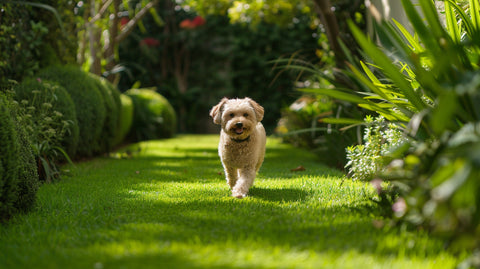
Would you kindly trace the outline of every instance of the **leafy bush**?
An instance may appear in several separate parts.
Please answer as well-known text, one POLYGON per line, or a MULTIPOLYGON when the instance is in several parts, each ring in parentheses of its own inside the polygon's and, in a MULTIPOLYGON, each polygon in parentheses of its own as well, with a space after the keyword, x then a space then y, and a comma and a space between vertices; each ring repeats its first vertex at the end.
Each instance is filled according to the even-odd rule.
POLYGON ((58 177, 60 173, 58 166, 59 162, 69 159, 68 155, 73 156, 77 147, 79 137, 79 133, 74 104, 66 90, 58 84, 31 78, 25 80, 20 84, 16 85, 14 89, 15 93, 15 98, 19 104, 18 111, 18 120, 27 129, 38 166, 38 172, 42 180, 50 181, 58 177))
POLYGON ((102 95, 106 112, 105 122, 103 127, 102 132, 97 143, 99 152, 109 152, 112 148, 114 144, 114 139, 116 135, 116 131, 118 127, 119 121, 120 105, 120 93, 117 88, 105 79, 92 74, 89 74, 91 77, 98 90, 102 95))
POLYGON ((352 110, 349 105, 332 99, 326 96, 309 94, 311 95, 305 95, 298 99, 287 108, 283 110, 282 117, 279 121, 276 129, 275 134, 282 137, 283 141, 298 146, 307 148, 315 152, 321 161, 330 166, 340 169, 345 169, 346 160, 344 148, 353 143, 357 140, 357 132, 356 128, 344 129, 339 130, 338 122, 333 121, 337 118, 345 115, 352 116, 352 110))
POLYGON ((113 141, 113 146, 120 144, 125 138, 129 132, 131 128, 133 120, 134 110, 132 99, 128 96, 124 94, 121 94, 120 97, 121 102, 119 118, 119 123, 117 127, 113 141))
POLYGON ((342 89, 323 89, 316 92, 359 104, 363 108, 375 111, 405 130, 412 140, 391 155, 396 161, 382 178, 390 180, 397 185, 403 198, 398 200, 393 206, 396 215, 417 226, 428 228, 445 236, 458 249, 480 247, 480 198, 480 183, 479 179, 480 169, 478 150, 480 111, 480 70, 478 65, 480 46, 480 7, 477 0, 469 0, 469 14, 452 1, 445 1, 446 29, 442 24, 432 1, 419 1, 426 20, 422 19, 413 4, 407 0, 402 0, 404 8, 417 35, 412 35, 395 21, 395 25, 383 22, 377 26, 377 33, 384 52, 366 37, 351 23, 352 30, 360 45, 376 64, 370 67, 362 63, 360 69, 352 63, 351 68, 352 75, 362 88, 364 97, 342 89))
POLYGON ((56 140, 48 142, 53 146, 63 147, 69 156, 74 156, 77 148, 79 137, 79 129, 75 110, 75 106, 69 94, 65 88, 54 82, 44 81, 37 78, 26 78, 21 83, 14 86, 15 93, 14 98, 24 109, 24 114, 28 114, 29 123, 25 124, 30 130, 29 132, 33 138, 34 143, 45 140, 46 131, 51 128, 55 130, 55 134, 50 138, 56 140), (57 118, 49 122, 44 121, 46 118, 57 118))
POLYGON ((40 58, 42 42, 48 31, 43 22, 36 22, 31 20, 33 7, 27 6, 22 6, 21 9, 18 5, 10 3, 0 3, 0 9, 2 10, 0 18, 0 47, 2 48, 0 52, 0 83, 5 84, 7 79, 19 80, 24 76, 31 75, 39 69, 39 61, 31 60, 40 58))
POLYGON ((29 141, 21 125, 15 121, 15 112, 10 107, 11 101, 7 100, 4 94, 0 92, 0 221, 5 221, 17 212, 26 211, 33 205, 38 187, 38 177, 35 164, 31 150, 29 141))
POLYGON ((371 180, 382 171, 388 161, 384 159, 394 150, 402 145, 407 139, 397 125, 386 122, 382 116, 375 118, 368 116, 365 120, 366 127, 364 131, 363 140, 364 144, 347 147, 347 158, 348 162, 345 167, 349 167, 348 174, 355 180, 371 180))
POLYGON ((102 132, 105 123, 106 111, 104 99, 102 95, 96 86, 92 78, 86 73, 82 71, 77 67, 73 66, 50 66, 40 71, 38 77, 43 80, 50 80, 58 83, 65 88, 70 95, 75 105, 76 114, 79 127, 79 141, 76 155, 80 157, 89 157, 98 151, 98 141, 102 132))
POLYGON ((41 68, 48 64, 75 63, 77 44, 75 26, 76 26, 75 17, 73 13, 75 1, 63 0, 58 1, 48 0, 40 0, 38 1, 2 1, 0 4, 1 13, 0 20, 0 45, 1 49, 0 54, 0 85, 3 89, 8 80, 14 80, 19 81, 26 76, 32 76, 41 68))
POLYGON ((131 137, 137 140, 147 140, 172 137, 176 131, 176 114, 169 102, 161 95, 151 89, 132 89, 124 93, 132 99, 134 107, 134 117, 131 130, 131 137))

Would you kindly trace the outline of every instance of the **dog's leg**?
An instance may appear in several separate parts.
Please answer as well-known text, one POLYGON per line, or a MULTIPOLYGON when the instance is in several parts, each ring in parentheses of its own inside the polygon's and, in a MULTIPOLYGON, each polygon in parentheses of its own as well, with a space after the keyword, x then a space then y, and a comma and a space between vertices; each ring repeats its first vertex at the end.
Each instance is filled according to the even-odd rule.
POLYGON ((249 190, 249 189, 253 184, 256 175, 256 171, 254 167, 250 167, 248 168, 240 169, 239 172, 240 175, 238 180, 232 190, 232 196, 236 197, 237 198, 242 198, 246 196, 249 190))
POLYGON ((238 178, 238 176, 237 169, 229 167, 224 167, 225 174, 227 182, 232 190, 233 188, 237 182, 238 178))

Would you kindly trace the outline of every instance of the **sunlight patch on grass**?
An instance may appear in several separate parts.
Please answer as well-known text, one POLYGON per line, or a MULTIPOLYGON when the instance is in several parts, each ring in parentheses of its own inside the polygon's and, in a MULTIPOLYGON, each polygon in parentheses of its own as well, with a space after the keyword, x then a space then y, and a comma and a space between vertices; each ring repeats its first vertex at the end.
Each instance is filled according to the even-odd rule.
POLYGON ((37 209, 29 214, 16 216, 7 226, 0 226, 0 268, 139 268, 207 268, 435 268, 451 268, 461 259, 443 249, 443 242, 418 231, 406 231, 396 228, 375 228, 371 223, 376 219, 382 219, 371 199, 375 192, 367 183, 344 180, 340 172, 319 164, 313 154, 280 143, 269 138, 266 159, 248 196, 244 200, 231 197, 216 150, 219 136, 181 136, 173 139, 144 142, 126 147, 118 152, 131 152, 128 159, 104 157, 77 164, 72 176, 54 184, 43 185, 39 190, 37 209), (290 170, 300 165, 305 166, 305 171, 294 172, 290 170))

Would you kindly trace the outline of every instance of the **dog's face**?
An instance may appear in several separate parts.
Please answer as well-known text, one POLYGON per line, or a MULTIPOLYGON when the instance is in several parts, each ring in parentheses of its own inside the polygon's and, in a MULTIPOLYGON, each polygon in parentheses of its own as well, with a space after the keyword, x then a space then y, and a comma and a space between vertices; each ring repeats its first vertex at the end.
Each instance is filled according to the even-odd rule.
POLYGON ((211 109, 210 114, 215 124, 220 124, 225 133, 235 139, 244 139, 248 137, 256 127, 257 123, 263 119, 264 109, 257 103, 250 98, 238 99, 230 99, 224 98, 215 106, 211 109))

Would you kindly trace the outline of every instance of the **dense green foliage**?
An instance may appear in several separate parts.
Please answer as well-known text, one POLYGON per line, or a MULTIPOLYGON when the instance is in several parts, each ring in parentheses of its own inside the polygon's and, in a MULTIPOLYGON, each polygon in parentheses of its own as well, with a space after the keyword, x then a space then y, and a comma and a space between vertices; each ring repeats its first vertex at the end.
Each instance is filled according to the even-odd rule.
POLYGON ((42 67, 50 64, 67 63, 71 63, 75 62, 76 49, 77 47, 75 35, 75 18, 73 14, 74 1, 64 0, 58 1, 44 0, 32 2, 24 1, 4 1, 0 2, 0 49, 0 85, 3 89, 7 88, 6 84, 8 80, 14 80, 18 81, 27 76, 31 76, 42 67))
POLYGON ((39 145, 43 142, 49 143, 51 147, 63 147, 70 157, 75 155, 79 138, 79 131, 75 107, 74 103, 65 88, 53 82, 46 81, 36 78, 28 78, 23 80, 20 84, 15 85, 14 90, 15 93, 14 98, 19 104, 22 109, 22 113, 24 117, 22 120, 32 138, 32 142, 39 145))
POLYGON ((405 10, 416 34, 410 34, 401 24, 383 22, 376 27, 381 49, 351 23, 352 30, 360 45, 374 64, 350 64, 350 73, 357 84, 360 95, 348 89, 317 89, 311 91, 354 103, 366 109, 376 112, 398 126, 410 139, 396 151, 386 156, 384 166, 390 164, 389 169, 377 176, 394 183, 398 188, 402 197, 393 206, 396 216, 401 217, 416 226, 428 228, 448 238, 456 249, 480 247, 479 235, 480 221, 478 212, 480 208, 479 157, 477 148, 479 138, 478 125, 480 121, 479 104, 480 69, 478 64, 480 47, 480 7, 477 1, 469 1, 468 13, 452 1, 445 1, 446 29, 442 25, 433 1, 419 1, 425 19, 423 21, 411 1, 402 0, 405 10))
POLYGON ((176 133, 177 123, 177 119, 175 111, 168 101, 161 95, 151 89, 131 89, 124 93, 132 99, 134 110, 133 120, 130 132, 131 138, 137 141, 171 137, 176 133))
POLYGON ((51 66, 41 70, 37 76, 41 79, 50 80, 58 83, 66 89, 75 104, 76 114, 79 127, 79 142, 76 156, 87 157, 91 156, 98 151, 98 143, 104 127, 106 114, 105 101, 100 91, 96 86, 93 78, 76 67, 72 66, 51 66))
POLYGON ((125 139, 129 132, 131 128, 133 122, 134 108, 132 98, 125 94, 120 94, 120 100, 121 102, 119 116, 119 122, 115 134, 113 142, 114 146, 119 144, 125 139))
POLYGON ((16 115, 11 105, 11 100, 7 100, 6 96, 0 92, 0 222, 7 220, 16 213, 25 211, 31 208, 35 201, 35 197, 38 187, 38 175, 36 171, 36 167, 29 141, 25 131, 22 126, 17 123, 15 119, 16 115))
POLYGON ((375 193, 365 182, 342 181, 342 173, 318 164, 315 154, 272 140, 268 141, 265 162, 248 197, 241 199, 232 198, 223 175, 218 175, 222 168, 217 151, 218 135, 206 136, 182 136, 172 139, 142 142, 122 149, 119 154, 130 152, 129 158, 100 158, 77 164, 73 171, 73 176, 57 183, 42 186, 38 198, 38 209, 30 214, 15 217, 8 226, 0 227, 0 267, 5 268, 160 268, 414 268, 453 268, 465 255, 456 256, 443 249, 443 241, 429 236, 423 231, 408 231, 397 228, 380 227, 389 220, 371 214, 377 209, 369 200, 375 193), (302 172, 289 171, 301 164, 307 169, 302 172))
POLYGON ((101 93, 104 106, 106 110, 105 113, 105 121, 100 135, 97 141, 98 144, 97 149, 98 152, 109 152, 114 145, 114 140, 119 123, 120 105, 121 107, 120 98, 120 93, 117 88, 113 86, 110 82, 105 79, 92 74, 90 74, 92 81, 96 86, 99 92, 101 93))
POLYGON ((139 83, 142 87, 157 87, 158 91, 170 101, 178 113, 181 131, 194 132, 207 132, 210 120, 208 110, 224 96, 233 97, 249 96, 259 102, 269 112, 265 114, 264 122, 268 130, 272 130, 280 115, 281 108, 290 103, 299 95, 291 91, 298 74, 272 70, 274 65, 270 62, 282 56, 289 58, 294 53, 314 60, 317 42, 315 37, 317 30, 310 28, 310 16, 300 13, 296 22, 284 27, 275 24, 262 22, 254 28, 239 24, 230 24, 227 16, 214 15, 203 18, 205 24, 192 28, 182 28, 181 23, 195 17, 195 13, 181 9, 177 10, 166 1, 161 1, 157 10, 165 23, 160 25, 149 15, 143 21, 144 29, 136 29, 119 47, 120 61, 127 72, 121 77, 119 88, 125 90, 132 88, 135 83, 139 83))

